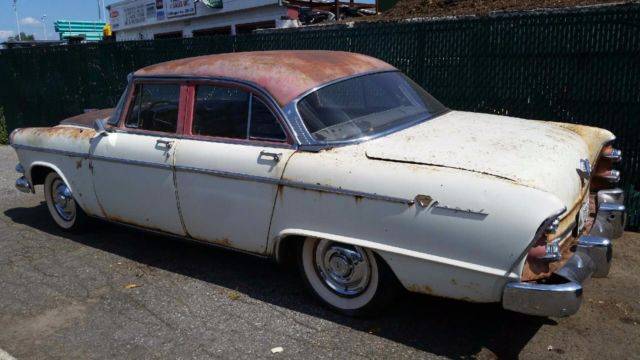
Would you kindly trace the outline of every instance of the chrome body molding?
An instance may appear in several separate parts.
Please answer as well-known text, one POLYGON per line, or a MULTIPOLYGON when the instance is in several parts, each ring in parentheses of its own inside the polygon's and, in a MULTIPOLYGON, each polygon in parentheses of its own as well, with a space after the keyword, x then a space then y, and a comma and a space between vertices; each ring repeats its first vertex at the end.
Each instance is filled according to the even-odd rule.
POLYGON ((294 181, 285 179, 275 179, 267 177, 255 176, 239 173, 229 172, 210 169, 176 166, 168 164, 160 164, 147 162, 100 156, 51 149, 15 144, 13 148, 22 149, 82 158, 92 160, 131 164, 146 167, 167 169, 173 168, 177 171, 182 171, 199 173, 242 180, 269 183, 288 187, 305 189, 356 197, 360 197, 375 200, 379 200, 410 205, 414 204, 416 200, 388 196, 328 186, 314 184, 294 181))

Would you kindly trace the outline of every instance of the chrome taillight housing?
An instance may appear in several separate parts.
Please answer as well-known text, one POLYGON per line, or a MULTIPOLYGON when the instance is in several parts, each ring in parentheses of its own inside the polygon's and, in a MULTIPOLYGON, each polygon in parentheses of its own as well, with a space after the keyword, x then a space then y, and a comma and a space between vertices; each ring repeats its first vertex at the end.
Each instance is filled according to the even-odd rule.
POLYGON ((528 257, 544 262, 554 262, 560 260, 562 256, 560 246, 559 244, 561 239, 559 238, 552 241, 548 242, 549 235, 555 234, 559 227, 561 218, 557 217, 548 220, 544 225, 544 231, 540 232, 533 246, 528 250, 528 257))

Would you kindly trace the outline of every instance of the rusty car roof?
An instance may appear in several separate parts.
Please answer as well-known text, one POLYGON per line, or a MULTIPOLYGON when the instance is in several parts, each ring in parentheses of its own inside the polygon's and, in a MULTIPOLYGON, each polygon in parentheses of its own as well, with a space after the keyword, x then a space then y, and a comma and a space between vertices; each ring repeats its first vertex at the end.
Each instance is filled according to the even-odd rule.
POLYGON ((242 52, 202 56, 175 60, 145 67, 135 72, 133 76, 168 76, 221 77, 236 79, 256 84, 267 90, 282 107, 303 93, 318 86, 337 79, 370 72, 390 70, 396 70, 393 66, 375 58, 360 54, 334 51, 308 50, 283 50, 281 51, 242 52))

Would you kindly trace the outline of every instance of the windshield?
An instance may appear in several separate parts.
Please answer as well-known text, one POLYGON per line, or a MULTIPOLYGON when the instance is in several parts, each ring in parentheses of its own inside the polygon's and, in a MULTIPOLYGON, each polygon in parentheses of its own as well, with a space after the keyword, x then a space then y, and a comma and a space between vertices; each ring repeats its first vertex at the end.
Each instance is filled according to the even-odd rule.
POLYGON ((298 102, 298 110, 303 121, 309 131, 316 140, 323 142, 345 141, 372 136, 393 128, 429 119, 446 112, 446 108, 417 84, 400 72, 384 72, 352 78, 324 87, 306 96, 298 102))

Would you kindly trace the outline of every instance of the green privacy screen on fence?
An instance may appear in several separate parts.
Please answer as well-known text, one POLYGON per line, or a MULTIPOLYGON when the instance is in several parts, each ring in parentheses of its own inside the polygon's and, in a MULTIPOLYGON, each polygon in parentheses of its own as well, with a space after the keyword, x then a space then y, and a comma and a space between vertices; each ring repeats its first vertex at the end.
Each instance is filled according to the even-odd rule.
POLYGON ((81 45, 45 48, 7 50, 0 52, 0 107, 4 107, 9 129, 25 126, 52 125, 64 118, 90 108, 113 107, 126 82, 127 73, 143 66, 171 59, 224 52, 281 49, 331 49, 363 53, 385 60, 402 70, 452 109, 501 114, 536 119, 586 124, 611 129, 618 137, 617 143, 625 152, 621 168, 629 213, 629 223, 632 228, 640 228, 640 147, 638 143, 640 130, 640 5, 621 5, 567 11, 533 12, 467 18, 361 24, 350 27, 320 27, 259 33, 250 35, 81 45))

